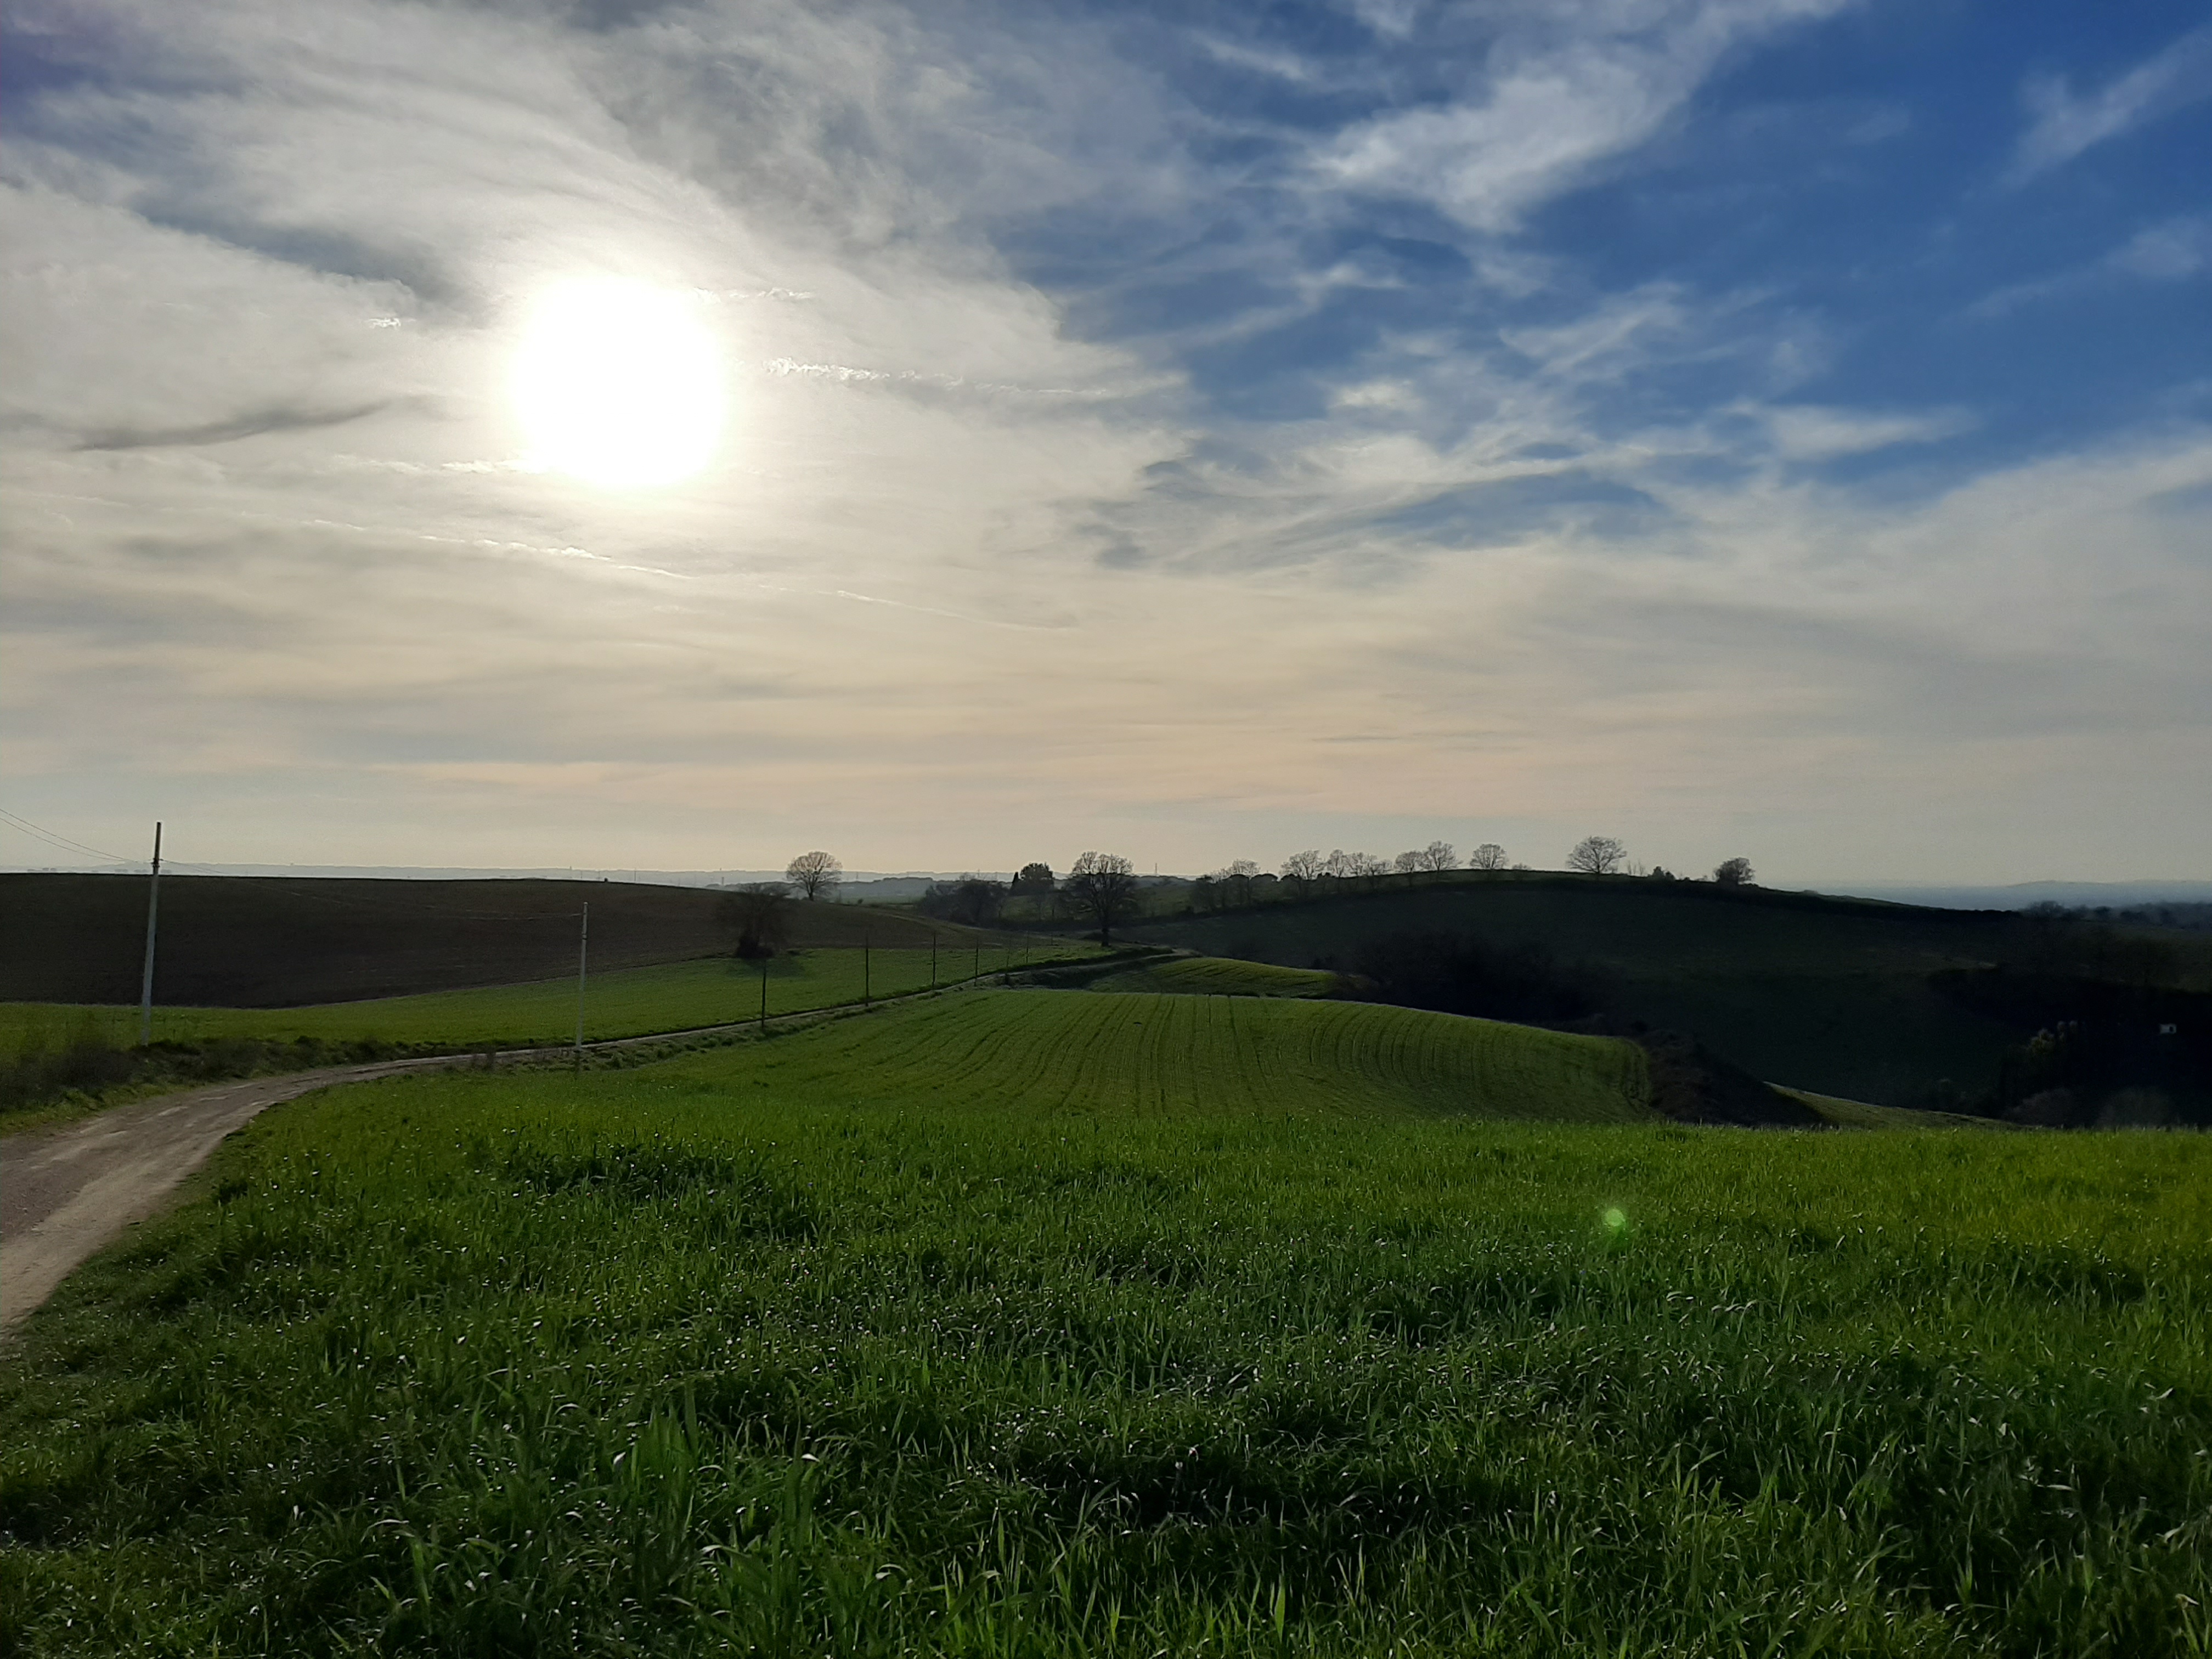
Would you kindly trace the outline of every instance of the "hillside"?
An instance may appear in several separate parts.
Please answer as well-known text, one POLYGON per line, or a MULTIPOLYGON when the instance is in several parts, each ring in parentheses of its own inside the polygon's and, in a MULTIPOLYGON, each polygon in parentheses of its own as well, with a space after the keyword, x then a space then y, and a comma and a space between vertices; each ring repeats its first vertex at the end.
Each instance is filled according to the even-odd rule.
POLYGON ((1218 914, 1148 921, 1124 929, 1127 939, 1290 966, 1353 968, 1363 949, 1391 936, 1426 930, 1468 933, 1500 945, 1538 945, 1565 963, 1593 963, 1610 982, 1606 995, 1618 1017, 1692 1032, 1754 1074, 1831 1095, 1890 1104, 1922 1103, 1945 1078, 1971 1088, 1994 1076, 2002 1053, 2020 1037, 2003 1024, 1962 1007, 1929 984, 1931 972, 1999 961, 2018 945, 2021 920, 2011 915, 1948 911, 1804 895, 1729 891, 1703 884, 1556 878, 1454 883, 1218 914))
POLYGON ((1323 970, 1291 968, 1241 959, 1217 957, 1172 957, 1139 964, 1088 981, 1088 988, 1105 992, 1154 992, 1182 994, 1312 998, 1329 998, 1338 994, 1344 986, 1340 975, 1323 970))
MULTIPOLYGON (((645 884, 547 880, 333 880, 164 875, 161 884, 156 1002, 226 1006, 282 1006, 550 979, 574 970, 580 910, 590 903, 592 962, 605 969, 641 966, 728 951, 731 939, 715 922, 716 892, 645 884)), ((143 876, 0 874, 0 1001, 132 1004, 138 999, 148 882, 143 876)), ((932 932, 966 942, 969 931, 899 913, 854 905, 794 904, 793 945, 818 949, 874 945, 926 948, 932 932)))
POLYGON ((970 1107, 1007 1114, 1413 1115, 1588 1122, 1650 1121, 1644 1057, 1632 1044, 1392 1007, 1288 999, 1024 990, 981 993, 918 1006, 750 1049, 693 1059, 678 1067, 702 1079, 723 1078, 797 1098, 970 1107))

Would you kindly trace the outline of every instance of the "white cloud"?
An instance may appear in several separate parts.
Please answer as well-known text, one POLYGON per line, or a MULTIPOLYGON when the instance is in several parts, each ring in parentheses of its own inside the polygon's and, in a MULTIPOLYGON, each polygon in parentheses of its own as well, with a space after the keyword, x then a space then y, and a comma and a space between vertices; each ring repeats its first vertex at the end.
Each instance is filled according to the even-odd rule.
MULTIPOLYGON (((2047 720, 2157 727, 2161 777, 2202 778, 2203 580, 2177 514, 2144 505, 2212 478, 2212 441, 2192 431, 1979 482, 1930 503, 1875 508, 1796 463, 1934 440, 1964 425, 1957 413, 1741 402, 1706 421, 1631 414, 1649 373, 1731 356, 1770 396, 1811 331, 1754 300, 1655 283, 1594 295, 1555 253, 1477 246, 1476 293, 1542 303, 1542 326, 1410 321, 1313 375, 1305 415, 1242 419, 1206 410, 1182 384, 1171 319, 1132 348, 1096 343, 996 252, 1004 228, 1126 208, 1204 275, 1261 276, 1267 295, 1214 338, 1400 289, 1388 263, 1284 252, 1331 214, 1208 240, 1226 185, 1185 149, 1173 97, 1085 27, 1009 14, 989 28, 882 9, 697 3, 624 30, 362 0, 205 6, 189 32, 149 0, 101 9, 113 60, 21 117, 1 164, 0 292, 10 327, 0 454, 11 805, 95 829, 106 813, 188 819, 198 857, 441 863, 754 864, 824 843, 857 864, 958 867, 1110 845, 1194 866, 1287 848, 1216 840, 1233 827, 1370 811, 1476 826, 1490 813, 1707 823, 1784 781, 1823 812, 1897 819, 2047 720), (614 495, 520 470, 501 391, 517 302, 580 264, 697 291, 728 343, 733 440, 718 468, 658 495, 614 495), (1498 535, 1408 531, 1409 514, 1529 498, 1540 503, 1498 535), (1622 534, 1582 511, 1579 495, 1641 501, 1658 527, 1622 534)), ((1824 8, 1616 1, 1506 10, 1462 129, 1368 124, 1330 154, 1375 160, 1357 188, 1424 189, 1498 227, 1669 119, 1729 46, 1824 8)), ((2179 234, 2125 255, 2142 274, 2173 273, 2196 245, 2179 234)), ((1418 41, 1446 9, 1370 9, 1418 41)), ((2039 845, 2020 791, 2002 797, 2005 832, 2039 845)), ((1808 810, 1796 844, 1819 848, 1844 832, 1808 810)))
POLYGON ((1581 182, 1597 163, 1632 149, 1656 134, 1733 46, 1761 34, 1841 9, 1849 0, 1632 0, 1620 3, 1538 8, 1504 26, 1474 84, 1451 103, 1386 114, 1339 135, 1316 155, 1320 174, 1352 189, 1418 198, 1478 230, 1510 230, 1529 208, 1581 182))
POLYGON ((2185 281, 2212 270, 2212 216, 2185 214, 2145 228, 2120 246, 2089 263, 2044 277, 2004 285, 1967 307, 1967 316, 1984 321, 2000 318, 2027 306, 2126 283, 2185 281))
POLYGON ((2022 91, 2032 120, 2017 144, 2008 179, 2015 185, 2074 159, 2088 149, 2212 95, 2212 26, 2185 33, 2161 52, 2094 92, 2077 95, 2063 76, 2033 80, 2022 91))

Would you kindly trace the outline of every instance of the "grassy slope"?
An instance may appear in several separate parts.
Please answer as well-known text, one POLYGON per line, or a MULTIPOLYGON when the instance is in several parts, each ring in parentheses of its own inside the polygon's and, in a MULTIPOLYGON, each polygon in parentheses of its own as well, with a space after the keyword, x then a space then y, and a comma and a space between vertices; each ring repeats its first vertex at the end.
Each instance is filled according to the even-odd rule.
MULTIPOLYGON (((286 1042, 301 1036, 340 1042, 370 1038, 405 1044, 522 1046, 571 1040, 575 1030, 577 982, 572 977, 525 984, 279 1009, 159 1008, 155 1019, 155 1039, 185 1042, 242 1036, 286 1042)), ((721 957, 592 975, 585 1006, 587 1039, 613 1038, 747 1019, 759 1012, 761 974, 755 966, 721 957)), ((775 958, 768 967, 769 1012, 775 1015, 858 1002, 863 994, 863 953, 856 950, 820 950, 775 958)), ((15 1053, 32 1033, 47 1042, 66 1040, 90 1021, 119 1043, 136 1039, 136 1008, 86 1008, 58 1005, 0 1004, 0 1058, 15 1053)), ((879 998, 918 990, 968 977, 978 960, 966 950, 931 953, 929 950, 870 950, 866 970, 869 994, 879 998)), ((1020 958, 1017 951, 984 952, 980 958, 985 974, 1020 958)), ((1086 947, 1051 942, 1054 957, 1082 955, 1086 947)))
POLYGON ((25 1654, 352 1651, 1126 1655, 2185 1655, 2212 1641, 2212 1249, 2204 1225, 2212 1142, 2185 1136, 1755 1135, 1295 1113, 1158 1111, 1104 1081, 1074 1109, 1018 1109, 995 1082, 1038 1063, 1006 1019, 1118 1021, 1124 1045, 1212 1009, 1322 1027, 1337 1005, 989 994, 621 1074, 423 1079, 337 1092, 270 1112, 217 1154, 208 1200, 155 1224, 65 1287, 0 1384, 0 1644, 25 1654))
POLYGON ((1177 994, 1310 998, 1327 998, 1335 995, 1340 983, 1334 973, 1231 958, 1197 957, 1172 959, 1147 963, 1091 981, 1088 988, 1103 991, 1151 991, 1177 994))
POLYGON ((1632 1045, 1397 1008, 1275 999, 1038 991, 980 994, 895 1013, 858 1030, 847 1027, 744 1062, 755 1085, 811 1099, 886 1098, 922 1105, 974 1105, 1011 1113, 1230 1114, 1428 1114, 1575 1121, 1645 1120, 1644 1060, 1632 1045))
POLYGON ((1563 960, 1594 959, 1620 975, 1626 1012, 1664 1028, 1691 1030, 1755 1075, 1837 1095, 1879 1101, 1909 1096, 1948 1075, 1962 1085, 1984 1081, 2012 1038, 1999 1024, 1960 1010, 1925 985, 1930 970, 1993 960, 2016 924, 2008 917, 1859 902, 1735 896, 1686 884, 1674 887, 1559 879, 1460 884, 1141 925, 1127 930, 1131 939, 1305 967, 1322 958, 1347 963, 1364 940, 1425 928, 1471 933, 1500 942, 1539 941, 1563 960))
MULTIPOLYGON (((549 979, 574 969, 580 907, 591 905, 592 961, 608 969, 711 955, 731 943, 715 921, 716 892, 647 884, 538 880, 362 880, 164 876, 156 1000, 182 1006, 281 1006, 549 979)), ((143 877, 0 874, 0 1000, 106 1003, 135 1002, 138 993, 148 885, 143 877)), ((972 931, 872 908, 826 903, 793 906, 795 947, 857 948, 866 933, 878 946, 926 948, 931 933, 967 944, 972 931)))

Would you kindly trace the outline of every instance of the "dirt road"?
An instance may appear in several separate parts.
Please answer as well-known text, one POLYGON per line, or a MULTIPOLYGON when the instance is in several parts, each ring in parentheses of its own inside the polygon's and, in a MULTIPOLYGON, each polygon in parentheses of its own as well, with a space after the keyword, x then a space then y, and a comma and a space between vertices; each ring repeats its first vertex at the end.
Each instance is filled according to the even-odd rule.
MULTIPOLYGON (((205 1161, 222 1139, 270 1106, 324 1087, 429 1069, 478 1064, 480 1055, 460 1054, 405 1059, 219 1084, 118 1107, 80 1121, 0 1139, 0 1340, 40 1304, 70 1272, 131 1224, 155 1212, 182 1181, 205 1161)), ((649 1048, 750 1031, 757 1022, 747 1022, 586 1043, 591 1053, 649 1048)), ((770 1018, 768 1028, 783 1030, 864 1013, 866 1008, 845 1005, 770 1018)), ((558 1066, 562 1050, 501 1050, 496 1062, 558 1066)), ((985 975, 984 980, 875 1000, 876 1008, 956 993, 999 976, 985 975)))
POLYGON ((152 1214, 183 1179, 204 1163, 222 1139, 270 1106, 322 1087, 456 1063, 441 1057, 356 1066, 219 1084, 122 1106, 83 1121, 9 1137, 0 1144, 0 1334, 8 1331, 40 1304, 69 1272, 131 1224, 152 1214))

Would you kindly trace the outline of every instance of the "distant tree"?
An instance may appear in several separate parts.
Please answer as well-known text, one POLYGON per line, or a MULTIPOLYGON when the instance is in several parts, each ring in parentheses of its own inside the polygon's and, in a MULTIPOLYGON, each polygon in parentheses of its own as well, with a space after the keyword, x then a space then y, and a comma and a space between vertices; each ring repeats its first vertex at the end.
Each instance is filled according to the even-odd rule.
POLYGON ((1012 879, 1012 890, 1014 893, 1025 895, 1048 893, 1054 890, 1055 878, 1049 866, 1041 861, 1024 864, 1012 879))
POLYGON ((793 859, 787 867, 786 879, 805 899, 810 901, 833 896, 842 879, 843 867, 837 859, 825 852, 817 850, 805 853, 793 859))
POLYGON ((1425 871, 1429 868, 1424 853, 1410 850, 1398 854, 1393 861, 1395 870, 1399 873, 1410 875, 1425 871))
POLYGON ((1424 868, 1431 872, 1443 872, 1456 869, 1458 862, 1456 852, 1452 844, 1440 841, 1432 841, 1423 852, 1424 868))
POLYGON ((1507 868, 1508 855, 1504 848, 1497 843, 1484 843, 1475 848, 1469 857, 1469 867, 1478 870, 1493 871, 1507 868))
POLYGON ((1390 872, 1391 863, 1377 855, 1364 853, 1354 853, 1346 856, 1346 873, 1350 878, 1371 888, 1381 877, 1390 872))
POLYGON ((1212 874, 1215 885, 1214 899, 1217 905, 1243 905, 1252 902, 1254 883, 1261 874, 1255 863, 1249 860, 1237 860, 1212 874))
POLYGON ((790 921, 789 890, 782 882, 756 883, 721 896, 715 908, 715 921, 725 932, 735 935, 735 956, 749 961, 770 957, 787 944, 790 921))
POLYGON ((1672 881, 1678 878, 1663 866, 1654 866, 1650 873, 1650 878, 1656 881, 1672 881))
POLYGON ((969 874, 956 884, 933 883, 916 906, 926 915, 977 927, 994 925, 1002 912, 1008 890, 1005 884, 969 874))
POLYGON ((1591 875, 1601 875, 1619 872, 1626 860, 1626 848, 1619 840, 1608 836, 1591 836, 1578 842, 1567 856, 1565 866, 1568 870, 1591 875))
POLYGON ((1102 945, 1110 945, 1110 929, 1115 921, 1133 912, 1137 903, 1138 881, 1131 861, 1118 855, 1086 850, 1072 866, 1060 890, 1065 901, 1076 914, 1097 922, 1102 945))
POLYGON ((1753 885, 1754 881, 1753 868, 1748 858, 1735 857, 1725 860, 1715 868, 1711 878, 1719 884, 1734 887, 1753 885))
POLYGON ((1322 873, 1330 878, 1340 880, 1357 873, 1354 861, 1357 856, 1340 848, 1331 850, 1323 866, 1322 873))
POLYGON ((1281 878, 1292 884, 1302 896, 1326 872, 1327 861, 1317 849, 1309 849, 1291 854, 1281 866, 1281 878))

